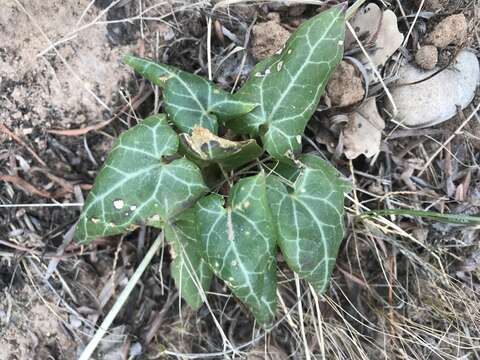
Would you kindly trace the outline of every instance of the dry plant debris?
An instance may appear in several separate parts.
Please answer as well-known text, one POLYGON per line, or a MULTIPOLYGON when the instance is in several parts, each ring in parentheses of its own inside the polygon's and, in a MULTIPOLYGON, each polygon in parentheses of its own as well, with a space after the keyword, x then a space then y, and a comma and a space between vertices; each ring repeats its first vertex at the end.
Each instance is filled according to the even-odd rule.
MULTIPOLYGON (((158 233, 143 226, 127 237, 98 238, 85 249, 68 242, 81 202, 115 137, 160 107, 161 91, 138 80, 117 62, 119 56, 134 49, 146 56, 206 76, 211 65, 213 79, 228 91, 241 85, 254 64, 254 40, 264 44, 276 42, 274 53, 282 46, 290 31, 319 10, 317 5, 284 6, 284 2, 256 5, 242 0, 239 5, 213 9, 202 2, 171 1, 167 6, 151 0, 123 1, 56 0, 48 2, 7 0, 0 13, 0 122, 17 137, 0 133, 0 176, 22 180, 49 195, 64 189, 60 182, 73 190, 53 199, 44 198, 5 180, 0 182, 0 359, 75 359, 112 306, 158 233), (266 41, 268 29, 254 36, 253 27, 269 21, 268 12, 281 13, 277 38, 266 41), (51 45, 34 24, 38 24, 56 48, 36 57, 51 45), (208 19, 212 18, 211 41, 208 47, 208 19), (64 64, 62 57, 72 66, 73 74, 64 64), (30 20, 20 4, 33 16, 30 20)), ((321 299, 302 282, 295 284, 294 277, 280 257, 278 298, 280 309, 275 326, 268 332, 260 330, 219 281, 214 281, 206 304, 194 313, 180 301, 169 268, 172 258, 167 250, 159 252, 115 321, 109 340, 93 358, 97 359, 184 358, 277 358, 362 360, 371 358, 404 359, 476 359, 480 353, 480 235, 478 227, 463 227, 404 215, 358 218, 354 215, 372 209, 426 209, 465 216, 480 213, 479 129, 478 110, 480 95, 468 78, 462 84, 477 93, 461 112, 449 112, 450 121, 408 130, 389 120, 392 114, 380 113, 385 121, 381 150, 373 159, 361 154, 350 163, 343 153, 340 131, 325 120, 335 115, 356 112, 361 103, 346 109, 319 107, 303 140, 306 151, 322 152, 344 175, 354 179, 355 186, 347 206, 347 235, 340 250, 331 288, 321 299), (314 131, 320 123, 324 132, 316 141, 314 131)), ((407 40, 379 70, 384 84, 367 70, 373 66, 364 58, 355 39, 346 42, 348 55, 367 65, 355 67, 362 75, 368 98, 375 97, 380 111, 388 101, 387 91, 395 92, 397 76, 406 67, 414 67, 413 57, 435 37, 441 46, 436 77, 455 70, 454 56, 468 43, 478 55, 478 5, 475 1, 412 0, 375 2, 383 7, 372 13, 394 12, 399 30, 407 40), (439 24, 453 14, 458 24, 442 30, 439 24), (462 41, 464 29, 462 15, 468 24, 466 41, 462 41)), ((373 56, 380 15, 358 36, 365 50, 373 56)), ((416 69, 423 74, 417 78, 427 83, 428 71, 416 69)), ((430 102, 428 116, 436 109, 430 102)), ((446 98, 456 97, 455 88, 446 98)), ((445 77, 442 86, 451 88, 445 77)), ((415 106, 412 93, 409 106, 415 106)))
POLYGON ((363 154, 367 157, 371 157, 377 154, 380 149, 382 134, 385 124, 383 119, 378 112, 375 98, 371 98, 366 101, 353 112, 346 115, 347 122, 342 132, 343 139, 344 153, 347 159, 354 159, 363 154))
POLYGON ((443 10, 447 5, 449 1, 450 0, 414 0, 415 3, 417 7, 420 7, 423 3, 423 5, 422 9, 426 11, 434 11, 443 10))
MULTIPOLYGON (((383 66, 390 57, 398 50, 402 43, 404 38, 403 34, 398 30, 397 17, 393 11, 389 10, 382 11, 375 3, 370 3, 359 11, 352 20, 352 26, 355 31, 357 37, 364 42, 363 46, 367 47, 372 63, 371 65, 365 56, 361 55, 359 59, 369 67, 374 66, 383 66)), ((346 39, 346 48, 358 46, 354 37, 349 29, 346 39)))

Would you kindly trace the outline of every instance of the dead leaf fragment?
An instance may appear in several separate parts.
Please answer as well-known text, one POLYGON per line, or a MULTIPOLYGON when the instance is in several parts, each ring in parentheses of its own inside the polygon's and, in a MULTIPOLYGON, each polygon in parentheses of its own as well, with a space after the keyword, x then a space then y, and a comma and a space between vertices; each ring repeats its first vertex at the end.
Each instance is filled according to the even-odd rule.
POLYGON ((8 182, 14 185, 24 191, 31 194, 46 198, 52 198, 52 196, 49 192, 42 189, 39 189, 34 186, 28 182, 18 176, 4 175, 0 175, 0 181, 3 181, 8 182))
MULTIPOLYGON (((377 35, 381 25, 383 14, 379 6, 373 3, 370 3, 360 9, 352 19, 350 23, 358 38, 365 44, 373 42, 377 35)), ((345 46, 347 50, 356 45, 356 41, 351 31, 347 28, 345 36, 345 46)))
POLYGON ((397 18, 394 12, 390 10, 386 10, 383 14, 382 24, 381 24, 378 35, 376 39, 372 57, 371 58, 374 64, 378 66, 383 66, 390 57, 399 49, 403 42, 404 38, 403 34, 399 31, 397 23, 397 18))
POLYGON ((348 119, 348 122, 342 132, 345 156, 349 159, 354 159, 363 154, 368 157, 371 157, 379 152, 381 141, 382 130, 384 129, 385 125, 383 118, 379 115, 375 100, 373 97, 363 104, 354 112, 347 115, 348 119))
POLYGON ((243 141, 232 141, 218 136, 212 133, 207 129, 196 127, 193 130, 191 135, 187 134, 180 134, 181 149, 191 158, 201 162, 197 165, 204 166, 212 162, 219 164, 225 169, 231 169, 242 165, 258 157, 264 151, 257 143, 255 139, 251 139, 243 141))
MULTIPOLYGON (((390 10, 382 11, 375 3, 370 3, 360 10, 351 21, 352 27, 355 31, 357 37, 361 40, 363 45, 367 50, 372 61, 375 66, 383 66, 386 62, 400 47, 403 42, 404 38, 403 34, 399 31, 397 23, 397 18, 394 12, 390 10)), ((356 42, 352 33, 347 30, 346 39, 346 49, 354 47, 356 42)), ((369 61, 362 55, 359 60, 366 64, 369 61)))

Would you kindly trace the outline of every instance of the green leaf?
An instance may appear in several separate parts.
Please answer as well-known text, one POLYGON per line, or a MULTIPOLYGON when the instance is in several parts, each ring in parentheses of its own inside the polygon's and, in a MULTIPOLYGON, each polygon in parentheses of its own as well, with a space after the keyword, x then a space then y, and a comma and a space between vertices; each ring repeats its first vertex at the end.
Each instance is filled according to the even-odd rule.
POLYGON ((108 236, 130 231, 142 224, 160 227, 171 218, 190 206, 207 190, 204 184, 198 167, 184 158, 169 162, 164 159, 177 153, 179 143, 177 135, 168 124, 164 115, 151 116, 122 134, 115 143, 88 196, 76 228, 75 237, 79 242, 86 242, 100 236, 108 236))
POLYGON ((265 171, 269 173, 273 174, 279 177, 285 182, 289 183, 293 183, 299 174, 301 169, 295 165, 295 162, 285 161, 276 161, 274 162, 269 162, 264 165, 265 171))
POLYGON ((186 134, 180 134, 181 148, 196 164, 202 163, 205 165, 216 163, 222 166, 225 170, 229 170, 237 168, 259 157, 264 151, 253 138, 245 141, 232 141, 216 136, 208 130, 203 128, 193 128, 192 135, 186 134))
POLYGON ((224 205, 224 200, 222 196, 214 194, 200 200, 197 204, 197 229, 207 261, 217 276, 221 278, 238 298, 247 305, 259 323, 268 324, 274 316, 276 307, 276 237, 266 193, 266 178, 263 173, 256 176, 242 179, 231 189, 226 209, 224 205))
POLYGON ((165 227, 165 236, 171 247, 173 260, 170 267, 172 276, 181 295, 185 300, 193 309, 197 309, 202 305, 203 301, 201 294, 201 289, 206 292, 210 286, 211 280, 213 275, 208 265, 202 258, 202 248, 196 234, 195 213, 194 209, 189 209, 178 216, 173 223, 168 223, 165 227))
POLYGON ((251 111, 257 106, 255 102, 247 102, 234 99, 231 94, 217 87, 212 83, 201 77, 164 64, 158 64, 152 61, 128 55, 123 58, 125 63, 132 67, 135 71, 163 89, 164 103, 164 108, 169 117, 181 132, 190 133, 195 126, 205 128, 217 134, 218 130, 218 121, 225 121, 245 114, 251 111))
POLYGON ((230 121, 225 124, 238 133, 246 133, 256 135, 260 134, 266 151, 275 158, 281 159, 301 151, 301 138, 307 123, 315 110, 329 78, 342 57, 345 26, 344 10, 340 7, 334 7, 304 22, 290 38, 281 53, 263 61, 256 65, 250 77, 244 85, 235 95, 236 100, 248 102, 259 102, 260 106, 242 117, 230 121))
POLYGON ((277 176, 269 176, 267 183, 269 201, 278 232, 278 244, 289 267, 301 277, 306 280, 321 294, 326 288, 337 256, 338 250, 344 235, 343 212, 344 193, 348 188, 346 182, 340 179, 339 174, 331 165, 316 156, 308 155, 300 158, 301 170, 292 187, 285 185, 277 176))

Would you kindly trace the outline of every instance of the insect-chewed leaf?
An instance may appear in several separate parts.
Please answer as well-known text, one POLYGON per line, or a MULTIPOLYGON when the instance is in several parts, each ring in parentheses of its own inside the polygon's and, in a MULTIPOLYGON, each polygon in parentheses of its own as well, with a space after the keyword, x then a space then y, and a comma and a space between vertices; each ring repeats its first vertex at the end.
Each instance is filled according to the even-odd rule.
POLYGON ((256 176, 242 179, 231 189, 226 209, 224 205, 224 200, 222 196, 214 194, 200 200, 196 206, 197 214, 197 229, 207 261, 217 276, 224 280, 227 285, 238 298, 247 305, 259 323, 268 324, 274 316, 276 307, 276 235, 266 194, 266 178, 263 173, 256 176))
POLYGON ((75 237, 79 242, 86 242, 97 237, 119 234, 132 229, 141 224, 145 224, 160 227, 168 220, 189 206, 206 191, 198 166, 183 158, 169 162, 163 161, 163 157, 176 154, 179 145, 178 136, 168 124, 164 115, 151 116, 122 134, 114 145, 88 196, 76 228, 75 237))
POLYGON ((260 106, 244 116, 226 123, 226 125, 238 133, 260 134, 267 152, 277 159, 299 152, 301 148, 301 135, 315 110, 329 78, 342 57, 345 22, 344 10, 339 7, 335 7, 316 16, 302 24, 287 42, 281 53, 261 62, 254 68, 250 77, 244 85, 235 95, 236 99, 248 102, 259 102, 260 106))
POLYGON ((290 190, 275 176, 269 176, 267 180, 267 192, 274 219, 277 225, 279 246, 289 267, 298 274, 300 278, 306 279, 320 294, 324 291, 328 283, 344 233, 343 216, 344 193, 348 188, 347 183, 339 178, 339 174, 332 166, 316 156, 308 155, 300 158, 303 167, 290 190))
POLYGON ((237 168, 259 157, 264 151, 253 138, 245 141, 233 141, 222 138, 215 135, 205 128, 193 128, 192 135, 186 134, 180 134, 181 148, 193 162, 199 163, 197 161, 206 165, 213 163, 219 163, 224 169, 229 170, 237 168))
POLYGON ((165 227, 165 236, 171 247, 173 260, 171 264, 171 273, 179 290, 181 295, 190 306, 194 309, 198 309, 203 303, 201 291, 207 291, 210 286, 211 280, 213 275, 208 265, 202 258, 202 248, 200 242, 197 237, 195 221, 195 210, 189 209, 178 216, 173 223, 168 223, 165 227))
POLYGON ((256 102, 248 102, 235 99, 231 94, 217 87, 212 83, 203 78, 171 66, 156 63, 152 61, 128 55, 124 57, 124 62, 130 66, 137 72, 155 84, 163 88, 165 111, 181 132, 190 133, 194 127, 203 127, 216 134, 218 129, 218 121, 223 121, 243 115, 251 111, 257 106, 256 102))

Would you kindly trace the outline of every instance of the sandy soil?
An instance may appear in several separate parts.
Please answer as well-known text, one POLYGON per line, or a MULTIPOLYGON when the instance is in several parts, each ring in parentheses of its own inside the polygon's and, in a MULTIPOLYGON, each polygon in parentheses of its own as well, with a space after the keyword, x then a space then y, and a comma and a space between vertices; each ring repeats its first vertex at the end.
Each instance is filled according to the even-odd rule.
POLYGON ((0 88, 2 99, 0 103, 0 116, 8 126, 13 126, 19 131, 23 129, 27 132, 33 126, 39 126, 45 129, 52 127, 69 128, 67 127, 92 124, 104 118, 105 112, 109 112, 128 74, 120 63, 120 57, 132 49, 128 46, 116 46, 109 42, 106 24, 91 24, 100 12, 96 7, 91 8, 78 24, 83 11, 91 1, 68 1, 56 0, 47 2, 25 1, 23 10, 13 1, 8 0, 0 12, 0 88), (57 47, 58 53, 53 50, 48 50, 52 43, 67 40, 64 44, 57 47))
MULTIPOLYGON (((29 184, 0 181, 0 204, 81 203, 115 137, 160 104, 160 93, 137 78, 119 61, 124 53, 139 52, 204 76, 207 72, 207 17, 213 9, 175 0, 153 10, 156 16, 169 15, 159 20, 105 23, 138 14, 137 2, 124 0, 106 12, 111 1, 68 0, 0 0, 0 122, 19 138, 15 140, 0 130, 0 173, 23 179, 29 184), (123 115, 102 129, 74 136, 48 134, 49 129, 82 129, 110 118, 124 108, 123 115), (129 106, 129 101, 137 95, 146 95, 141 104, 129 106)), ((452 359, 461 356, 477 358, 480 351, 480 335, 477 324, 480 318, 480 247, 477 230, 407 218, 395 218, 396 230, 355 222, 350 216, 347 235, 327 297, 319 302, 303 287, 307 346, 315 357, 325 350, 327 359, 404 358, 452 359)), ((79 215, 79 207, 0 208, 0 360, 73 359, 79 354, 133 272, 157 233, 152 228, 120 238, 101 239, 85 250, 72 244, 63 249, 68 232, 79 215), (43 278, 61 248, 65 254, 47 284, 43 278)), ((424 131, 420 140, 409 132, 382 144, 382 154, 373 165, 365 156, 354 161, 359 198, 369 206, 403 205, 472 214, 480 208, 480 187, 478 167, 479 129, 470 123, 426 173, 418 177, 418 167, 463 122, 457 117, 447 124, 424 131)), ((160 358, 165 348, 172 353, 221 353, 224 345, 206 306, 195 313, 181 303, 169 272, 169 255, 167 250, 156 257, 113 325, 114 329, 100 348, 98 359, 126 359, 128 354, 160 358)), ((212 35, 212 64, 215 82, 228 89, 244 79, 257 59, 276 52, 296 26, 319 10, 312 6, 286 6, 279 4, 251 6, 214 12, 212 35), (249 33, 250 41, 245 52, 235 50, 244 45, 249 33)), ((305 359, 292 272, 283 265, 280 289, 283 302, 278 311, 284 321, 254 344, 251 339, 260 333, 247 311, 231 296, 221 282, 215 281, 209 295, 210 304, 228 338, 237 346, 247 343, 237 358, 269 359, 305 359)), ((428 10, 442 11, 430 21, 422 16, 412 35, 414 43, 448 14, 464 12, 469 23, 467 45, 478 50, 479 11, 468 1, 425 1, 428 10)), ((349 163, 337 153, 338 138, 329 129, 323 141, 314 126, 324 120, 318 115, 306 134, 348 175, 349 163)), ((417 1, 402 2, 408 14, 415 14, 417 1)), ((361 73, 356 70, 343 73, 355 75, 355 84, 362 87, 361 73)), ((353 99, 343 99, 352 107, 362 99, 357 91, 353 99)), ((352 82, 342 78, 337 93, 351 86, 352 82)), ((379 85, 374 95, 380 104, 385 95, 379 85)), ((152 0, 141 1, 143 8, 156 4, 152 0)), ((398 17, 402 14, 395 2, 390 2, 398 17)), ((407 32, 406 22, 398 21, 403 34, 407 32)), ((441 55, 448 60, 451 48, 441 55)), ((478 91, 474 106, 480 102, 478 91)), ((384 133, 392 131, 392 123, 384 133)))

